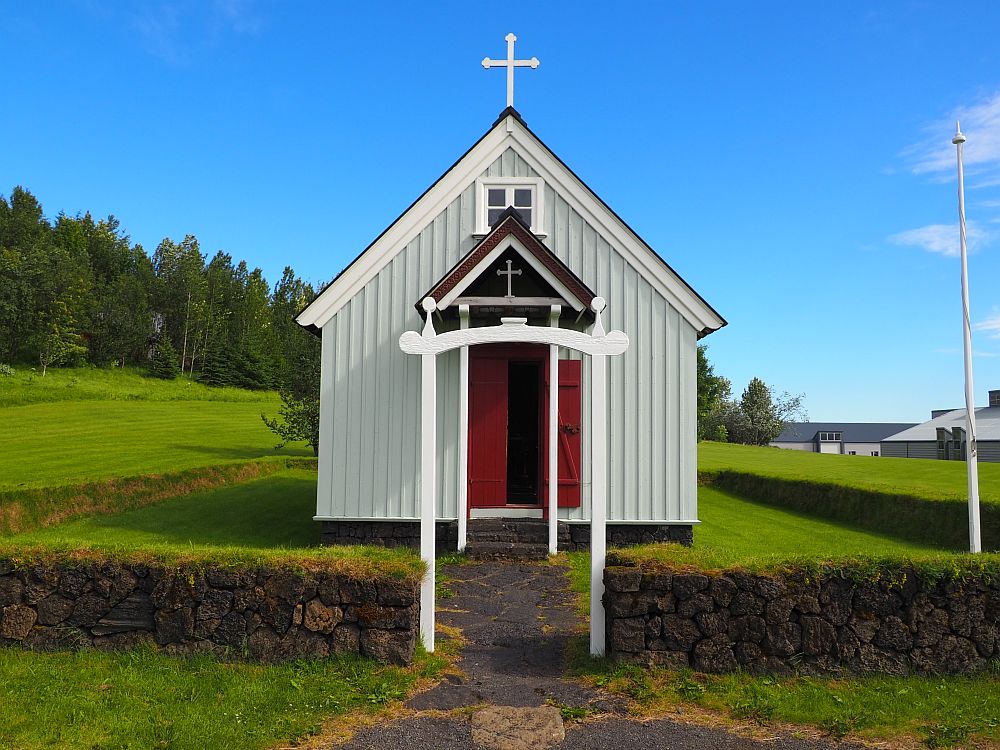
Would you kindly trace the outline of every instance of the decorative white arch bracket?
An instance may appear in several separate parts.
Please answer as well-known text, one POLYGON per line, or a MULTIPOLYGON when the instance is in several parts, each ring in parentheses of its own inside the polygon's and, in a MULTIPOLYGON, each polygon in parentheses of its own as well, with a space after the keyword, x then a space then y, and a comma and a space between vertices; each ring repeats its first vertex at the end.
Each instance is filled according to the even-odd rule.
POLYGON ((421 355, 421 478, 420 493, 421 515, 420 554, 427 568, 421 587, 420 631, 423 644, 428 652, 434 652, 435 593, 436 425, 436 355, 471 345, 501 343, 528 343, 547 344, 551 347, 565 347, 590 355, 592 359, 591 390, 591 476, 591 586, 590 651, 593 656, 603 655, 605 650, 605 622, 603 573, 606 561, 607 451, 607 377, 605 357, 623 354, 629 346, 628 336, 620 331, 605 332, 601 315, 607 304, 602 297, 594 297, 591 307, 597 317, 591 334, 549 326, 528 326, 525 318, 502 318, 499 326, 460 329, 440 334, 434 331, 432 316, 436 308, 435 299, 429 297, 421 301, 426 317, 422 333, 407 331, 399 339, 399 347, 405 354, 421 355))

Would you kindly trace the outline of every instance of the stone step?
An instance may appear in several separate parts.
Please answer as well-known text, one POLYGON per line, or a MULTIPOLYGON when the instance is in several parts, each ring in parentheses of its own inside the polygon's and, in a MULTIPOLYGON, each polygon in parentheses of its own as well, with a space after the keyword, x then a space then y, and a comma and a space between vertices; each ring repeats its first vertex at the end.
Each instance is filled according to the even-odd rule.
POLYGON ((479 560, 545 560, 549 554, 547 544, 516 542, 469 542, 466 547, 466 554, 470 559, 479 560))
POLYGON ((490 531, 533 529, 547 529, 547 521, 539 519, 499 518, 477 518, 469 520, 468 525, 469 533, 475 530, 490 531))
POLYGON ((546 528, 542 530, 494 531, 471 531, 467 533, 467 542, 516 542, 539 543, 547 543, 548 537, 548 532, 546 528))

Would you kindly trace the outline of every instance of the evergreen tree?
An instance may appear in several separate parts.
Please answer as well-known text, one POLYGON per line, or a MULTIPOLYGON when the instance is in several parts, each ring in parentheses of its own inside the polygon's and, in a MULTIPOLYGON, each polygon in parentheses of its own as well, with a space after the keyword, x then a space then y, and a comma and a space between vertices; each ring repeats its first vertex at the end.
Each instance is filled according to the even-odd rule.
POLYGON ((766 445, 779 435, 787 422, 796 418, 805 419, 805 413, 802 405, 803 395, 792 396, 785 392, 776 396, 771 388, 759 378, 754 377, 744 391, 738 404, 733 404, 728 413, 729 419, 726 426, 730 440, 750 445, 766 445))
POLYGON ((178 365, 178 354, 168 338, 164 337, 156 346, 155 353, 150 363, 149 374, 154 377, 169 380, 175 379, 180 373, 180 369, 178 365))
POLYGON ((237 376, 235 371, 233 350, 226 344, 219 344, 211 348, 204 358, 199 378, 201 382, 214 387, 223 387, 236 385, 237 376))
POLYGON ((289 363, 289 376, 280 389, 282 404, 277 418, 268 418, 265 414, 260 415, 266 426, 280 438, 279 449, 289 442, 302 441, 312 447, 314 455, 318 455, 319 443, 319 425, 320 343, 318 339, 304 331, 299 331, 303 338, 302 344, 294 361, 289 363))

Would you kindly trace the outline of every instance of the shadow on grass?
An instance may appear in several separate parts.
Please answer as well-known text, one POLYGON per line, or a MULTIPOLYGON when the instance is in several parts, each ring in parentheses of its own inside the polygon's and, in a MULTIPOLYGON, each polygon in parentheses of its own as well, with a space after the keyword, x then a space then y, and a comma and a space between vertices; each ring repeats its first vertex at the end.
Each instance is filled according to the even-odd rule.
POLYGON ((304 447, 290 447, 266 449, 259 447, 247 447, 243 448, 232 446, 177 444, 176 444, 171 444, 164 447, 174 451, 183 451, 217 458, 238 460, 259 458, 272 455, 279 456, 312 457, 312 451, 304 447))
POLYGON ((314 521, 316 481, 314 476, 299 470, 208 491, 197 492, 141 509, 107 516, 93 517, 60 525, 29 535, 40 542, 57 541, 137 546, 164 545, 200 546, 234 546, 268 548, 318 546, 320 537, 319 525, 314 521))

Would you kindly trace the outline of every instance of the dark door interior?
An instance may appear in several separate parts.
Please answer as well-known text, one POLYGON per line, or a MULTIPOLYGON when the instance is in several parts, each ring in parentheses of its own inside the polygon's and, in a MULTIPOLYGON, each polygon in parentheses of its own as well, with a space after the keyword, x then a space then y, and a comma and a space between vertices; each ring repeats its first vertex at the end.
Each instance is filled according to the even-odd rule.
POLYGON ((537 361, 519 362, 510 360, 508 371, 507 480, 507 502, 514 504, 536 504, 539 500, 540 436, 540 403, 541 363, 537 361))

